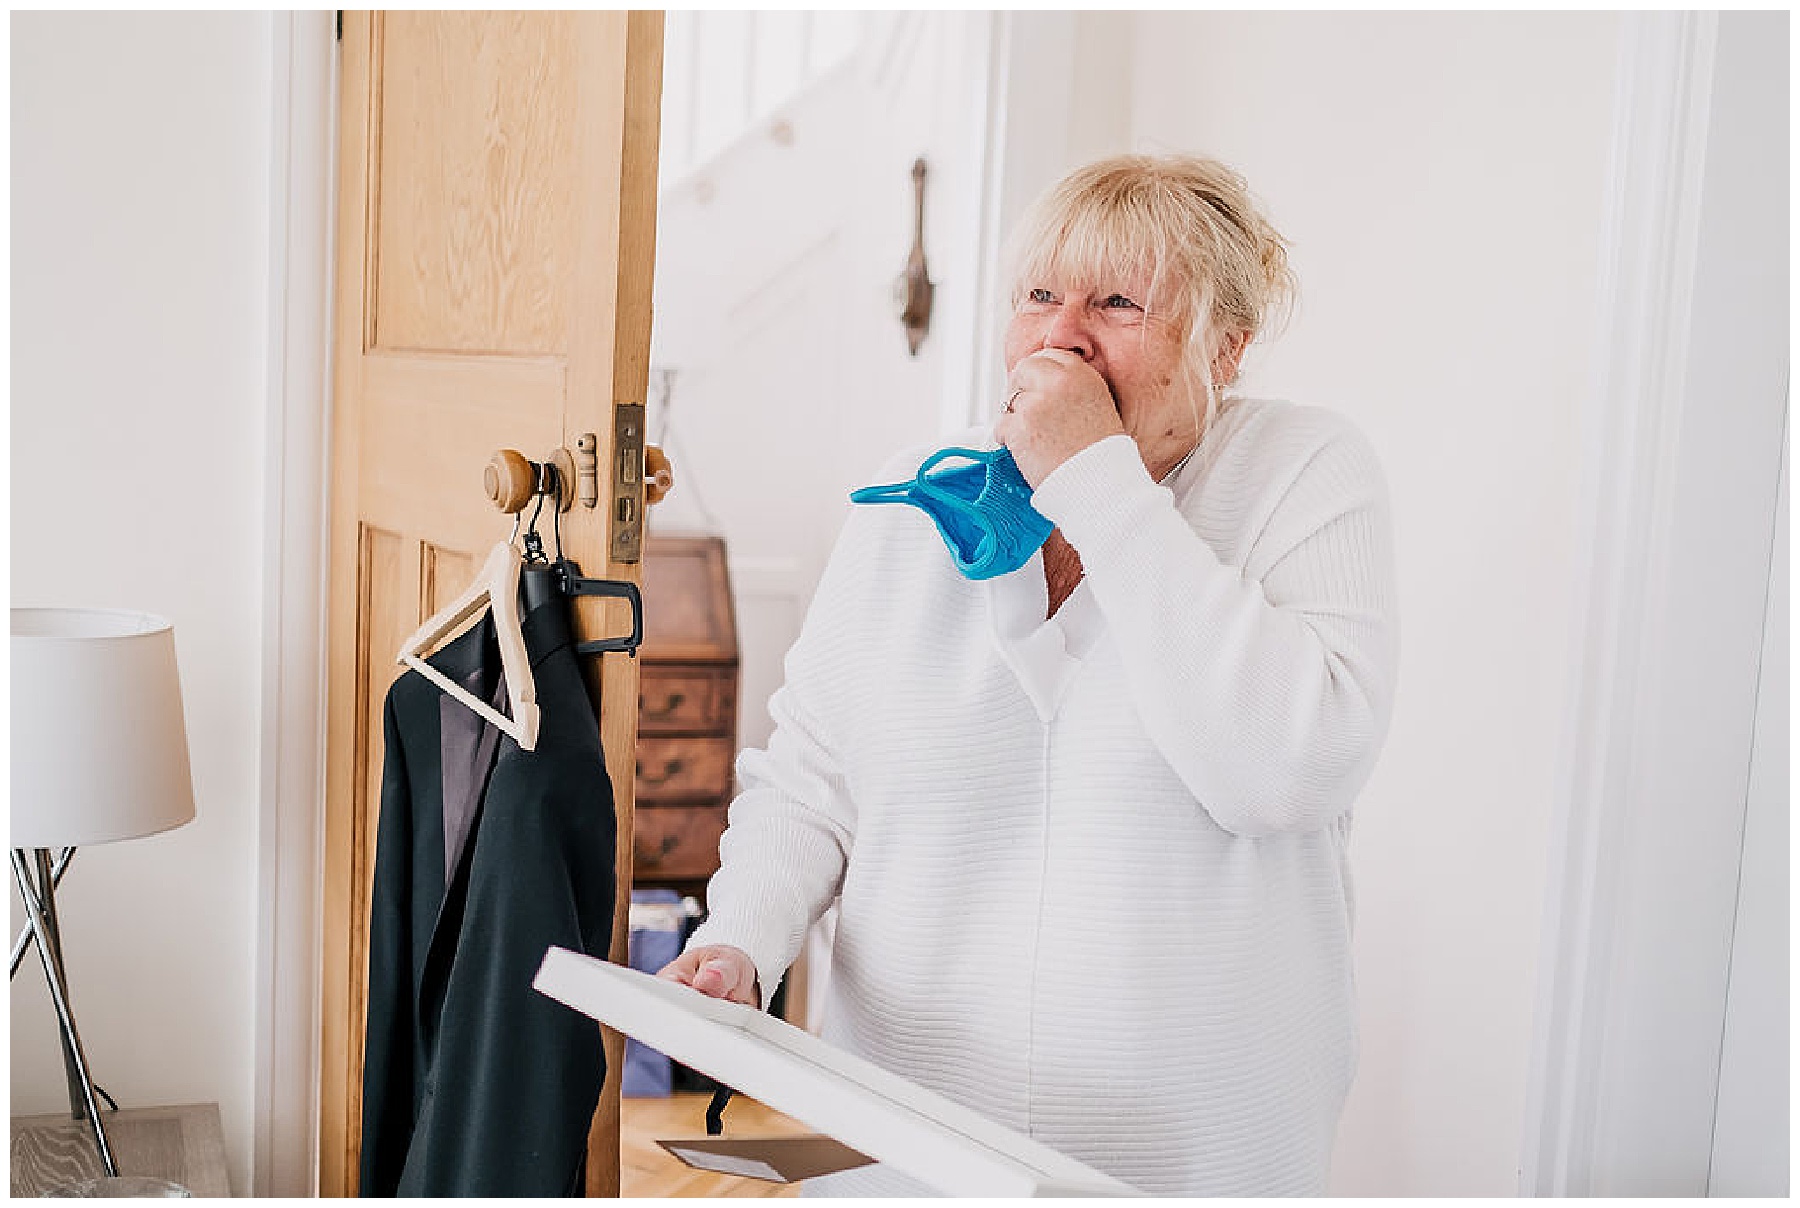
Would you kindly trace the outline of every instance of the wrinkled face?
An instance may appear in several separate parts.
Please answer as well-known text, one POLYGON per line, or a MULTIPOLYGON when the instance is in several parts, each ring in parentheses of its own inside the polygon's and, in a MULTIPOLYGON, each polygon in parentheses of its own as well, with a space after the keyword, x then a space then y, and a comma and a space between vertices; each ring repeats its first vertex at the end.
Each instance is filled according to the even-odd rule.
POLYGON ((1163 445, 1195 438, 1195 415, 1205 404, 1192 398, 1182 371, 1186 333, 1161 298, 1152 298, 1149 274, 1124 274, 1090 283, 1071 281, 1066 273, 1052 270, 1024 280, 1004 341, 1004 359, 1008 373, 1024 358, 1046 347, 1063 349, 1078 355, 1106 381, 1123 425, 1147 456, 1163 445))

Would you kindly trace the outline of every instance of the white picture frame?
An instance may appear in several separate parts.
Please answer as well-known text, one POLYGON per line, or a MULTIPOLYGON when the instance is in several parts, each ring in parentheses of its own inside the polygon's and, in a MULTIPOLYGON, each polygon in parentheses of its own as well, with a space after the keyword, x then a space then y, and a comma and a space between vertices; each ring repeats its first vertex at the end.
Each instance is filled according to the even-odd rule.
POLYGON ((1027 1197, 1059 1195, 1126 1196, 1141 1194, 1129 1185, 759 1010, 701 994, 685 986, 558 947, 549 948, 533 983, 535 989, 754 1099, 946 1195, 1027 1197))

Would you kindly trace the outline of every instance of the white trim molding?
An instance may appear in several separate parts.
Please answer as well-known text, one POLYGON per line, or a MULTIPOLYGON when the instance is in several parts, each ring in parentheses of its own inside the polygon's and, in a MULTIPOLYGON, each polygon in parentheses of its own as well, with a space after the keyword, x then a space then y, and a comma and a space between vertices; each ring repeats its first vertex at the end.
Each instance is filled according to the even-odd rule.
POLYGON ((312 1196, 317 1191, 320 908, 323 821, 324 589, 327 466, 329 326, 336 47, 331 10, 272 14, 269 301, 262 690, 257 835, 257 895, 253 1052, 253 1195, 312 1196))
POLYGON ((958 161, 951 166, 960 185, 949 221, 940 225, 949 233, 937 262, 951 268, 934 302, 934 337, 943 340, 943 372, 938 421, 942 432, 952 432, 990 418, 998 354, 989 337, 997 310, 993 292, 998 239, 994 229, 998 189, 993 166, 999 162, 1004 112, 998 81, 1005 71, 1001 48, 1010 14, 990 10, 940 15, 961 30, 961 62, 968 69, 962 95, 968 106, 965 139, 953 149, 958 161))
POLYGON ((1765 82, 1777 71, 1785 99, 1786 36, 1728 13, 1656 12, 1625 17, 1601 289, 1596 376, 1584 431, 1587 486, 1580 525, 1589 578, 1571 633, 1572 694, 1559 766, 1558 802, 1519 1190, 1532 1195, 1704 1195, 1712 1135, 1766 591, 1769 581, 1786 392, 1786 236, 1785 200, 1768 182, 1785 179, 1786 120, 1738 83, 1737 55, 1765 82))
POLYGON ((972 288, 965 293, 965 313, 958 316, 946 315, 947 325, 958 322, 966 331, 947 358, 941 425, 946 433, 992 419, 993 396, 1001 381, 1001 244, 1003 238, 1008 99, 1016 14, 991 10, 983 15, 974 61, 984 66, 978 113, 972 114, 969 126, 976 143, 969 208, 963 218, 972 238, 967 252, 972 272, 972 288))
POLYGON ((1004 391, 1003 343, 1011 310, 1004 258, 1007 239, 1030 205, 1069 171, 1100 156, 1132 150, 1130 107, 1116 83, 1131 77, 1133 16, 1129 11, 1005 10, 988 12, 979 37, 981 88, 969 125, 980 146, 979 185, 965 219, 976 243, 968 261, 975 271, 969 340, 949 366, 944 408, 945 430, 991 422, 1004 391))
POLYGON ((971 218, 978 224, 973 346, 969 360, 953 367, 967 384, 965 393, 954 381, 946 392, 946 428, 992 422, 1005 378, 1002 351, 1008 312, 1003 258, 1006 238, 1032 201, 1069 170, 1073 99, 1069 85, 1081 60, 1077 13, 1068 11, 1003 11, 990 14, 982 115, 978 114, 984 151, 979 198, 971 218), (966 411, 960 418, 950 410, 960 403, 966 411))
POLYGON ((1702 18, 1693 14, 1628 15, 1622 40, 1600 296, 1602 310, 1595 381, 1586 417, 1581 559, 1591 572, 1572 635, 1573 694, 1561 753, 1552 854, 1520 1188, 1527 1195, 1582 1195, 1591 1191, 1598 1050, 1602 1043, 1606 958, 1616 892, 1607 853, 1615 849, 1628 812, 1636 683, 1644 653, 1644 615, 1637 607, 1650 576, 1654 542, 1648 523, 1668 493, 1666 449, 1678 427, 1688 313, 1710 54, 1702 18))

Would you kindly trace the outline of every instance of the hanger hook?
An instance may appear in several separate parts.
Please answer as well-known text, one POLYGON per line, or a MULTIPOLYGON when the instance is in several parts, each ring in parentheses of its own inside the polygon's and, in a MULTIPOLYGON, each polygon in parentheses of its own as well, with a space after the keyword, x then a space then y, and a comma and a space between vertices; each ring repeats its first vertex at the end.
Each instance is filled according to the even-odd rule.
POLYGON ((539 493, 525 536, 525 561, 534 563, 545 561, 541 537, 538 531, 538 522, 543 506, 543 495, 539 493))
MULTIPOLYGON (((560 528, 561 503, 560 496, 561 486, 558 482, 555 486, 558 492, 558 506, 554 507, 552 512, 554 543, 557 562, 563 561, 563 552, 561 543, 560 528)), ((560 474, 553 466, 551 472, 553 479, 560 474)))

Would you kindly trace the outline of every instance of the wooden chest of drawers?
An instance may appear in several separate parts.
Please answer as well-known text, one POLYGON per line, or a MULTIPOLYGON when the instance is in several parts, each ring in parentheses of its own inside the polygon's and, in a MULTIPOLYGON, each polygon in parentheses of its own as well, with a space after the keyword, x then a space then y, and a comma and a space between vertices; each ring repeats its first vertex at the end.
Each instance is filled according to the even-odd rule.
POLYGON ((716 537, 652 536, 645 541, 642 570, 645 632, 639 655, 641 662, 634 835, 634 886, 664 886, 697 895, 718 865, 718 844, 733 791, 739 658, 735 621, 722 540, 716 537))

